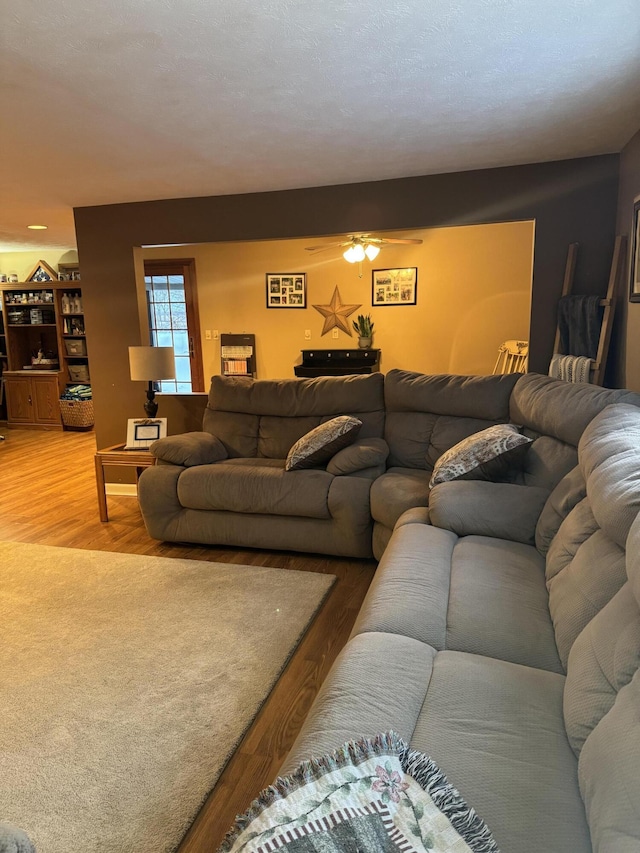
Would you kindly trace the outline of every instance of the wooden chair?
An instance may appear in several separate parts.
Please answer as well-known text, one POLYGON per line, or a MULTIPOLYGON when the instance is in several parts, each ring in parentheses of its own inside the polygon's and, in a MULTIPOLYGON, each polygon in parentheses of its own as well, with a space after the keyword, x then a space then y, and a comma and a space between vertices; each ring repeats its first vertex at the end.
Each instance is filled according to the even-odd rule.
POLYGON ((497 360, 493 370, 493 374, 500 374, 526 372, 529 349, 529 341, 507 340, 500 345, 497 360))

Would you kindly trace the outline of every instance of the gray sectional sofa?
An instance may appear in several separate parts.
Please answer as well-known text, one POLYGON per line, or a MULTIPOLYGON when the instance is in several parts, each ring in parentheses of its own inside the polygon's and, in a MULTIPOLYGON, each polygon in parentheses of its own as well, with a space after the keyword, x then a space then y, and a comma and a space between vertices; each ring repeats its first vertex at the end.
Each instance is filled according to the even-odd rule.
POLYGON ((178 465, 159 465, 141 475, 141 507, 151 534, 166 538, 365 555, 375 552, 380 564, 349 640, 320 691, 282 771, 291 771, 301 760, 337 749, 346 741, 394 729, 415 748, 429 754, 489 826, 502 853, 631 853, 640 848, 640 396, 626 391, 574 385, 537 375, 482 377, 429 376, 393 370, 375 388, 375 404, 367 396, 374 383, 305 379, 240 387, 215 379, 203 427, 219 436, 230 459, 199 467, 226 471, 218 482, 214 473, 178 465), (260 478, 264 467, 277 485, 306 472, 284 472, 284 459, 293 441, 321 420, 360 411, 367 416, 363 442, 372 441, 381 458, 361 471, 315 470, 293 503, 266 501, 260 478), (464 479, 428 487, 435 462, 452 445, 487 426, 512 421, 532 440, 523 462, 500 482, 464 479), (348 480, 352 514, 310 522, 300 511, 304 490, 343 488, 348 480), (197 508, 188 507, 181 479, 199 476, 206 496, 197 508), (243 507, 230 480, 237 471, 246 471, 243 507), (358 519, 355 540, 340 529, 358 519))
MULTIPOLYGON (((538 416, 538 424, 568 445, 580 434, 577 465, 562 477, 545 501, 542 487, 482 482, 453 482, 436 485, 431 494, 430 522, 411 509, 398 520, 350 639, 321 689, 282 772, 288 772, 303 759, 329 752, 348 740, 394 729, 415 748, 431 755, 469 804, 486 820, 502 853, 629 853, 640 850, 640 410, 635 404, 610 405, 585 425, 588 409, 579 405, 580 393, 568 388, 574 396, 561 421, 549 411, 538 416), (520 506, 514 490, 534 497, 520 506)), ((547 393, 553 386, 538 382, 535 393, 547 393)))

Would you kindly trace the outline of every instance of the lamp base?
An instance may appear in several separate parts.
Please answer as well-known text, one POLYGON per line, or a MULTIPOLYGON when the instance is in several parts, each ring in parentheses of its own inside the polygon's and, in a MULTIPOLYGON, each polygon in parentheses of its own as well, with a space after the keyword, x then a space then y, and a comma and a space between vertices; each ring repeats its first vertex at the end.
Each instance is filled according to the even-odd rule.
POLYGON ((146 414, 148 418, 155 418, 158 410, 158 404, 155 400, 155 391, 152 386, 152 383, 149 383, 149 388, 146 393, 147 395, 147 399, 144 404, 144 409, 146 414))

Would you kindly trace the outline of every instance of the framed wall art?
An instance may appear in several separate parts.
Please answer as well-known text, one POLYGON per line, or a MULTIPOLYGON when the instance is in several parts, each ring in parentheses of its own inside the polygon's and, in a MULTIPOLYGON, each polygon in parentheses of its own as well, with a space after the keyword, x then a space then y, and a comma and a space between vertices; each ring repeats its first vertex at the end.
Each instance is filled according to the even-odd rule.
POLYGON ((153 441, 167 436, 167 418, 143 418, 141 419, 128 419, 127 426, 127 440, 124 450, 143 449, 147 450, 153 441))
POLYGON ((640 197, 634 202, 633 215, 633 229, 631 243, 630 270, 630 294, 629 298, 631 302, 640 302, 640 197))
POLYGON ((306 308, 306 273, 266 273, 266 308, 306 308))
POLYGON ((394 269, 372 270, 372 306, 380 306, 417 305, 417 268, 398 268, 394 269))

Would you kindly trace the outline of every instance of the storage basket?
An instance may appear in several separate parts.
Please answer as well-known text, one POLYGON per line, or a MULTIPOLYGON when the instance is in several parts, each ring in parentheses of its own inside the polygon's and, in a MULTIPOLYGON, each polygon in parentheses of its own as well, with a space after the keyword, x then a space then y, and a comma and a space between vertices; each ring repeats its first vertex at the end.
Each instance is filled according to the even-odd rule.
POLYGON ((68 369, 70 380, 71 382, 80 383, 85 383, 89 382, 89 370, 87 365, 73 365, 69 364, 68 369))
POLYGON ((84 339, 72 340, 74 339, 65 339, 65 343, 66 351, 68 356, 87 356, 86 343, 84 339))
POLYGON ((60 399, 60 405, 62 420, 65 427, 72 429, 90 429, 94 424, 94 412, 92 400, 72 400, 60 399))

